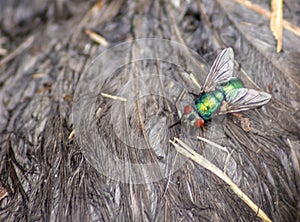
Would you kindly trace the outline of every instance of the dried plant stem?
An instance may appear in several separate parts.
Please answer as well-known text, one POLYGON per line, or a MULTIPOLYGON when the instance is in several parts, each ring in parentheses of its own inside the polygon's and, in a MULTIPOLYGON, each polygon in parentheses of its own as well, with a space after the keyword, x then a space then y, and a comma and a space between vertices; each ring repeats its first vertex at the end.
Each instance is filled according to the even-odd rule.
POLYGON ((5 57, 0 61, 0 67, 13 59, 18 55, 22 53, 25 50, 31 46, 31 45, 34 41, 34 36, 30 36, 30 37, 26 39, 23 43, 12 52, 5 57))
POLYGON ((117 100, 125 102, 127 101, 127 99, 122 97, 114 96, 109 94, 103 93, 101 93, 102 96, 108 98, 115 100, 117 100))
POLYGON ((212 172, 213 173, 229 185, 233 192, 245 202, 258 216, 260 218, 264 221, 271 222, 271 220, 254 202, 244 193, 241 190, 230 178, 217 167, 208 160, 201 155, 197 153, 187 145, 183 142, 177 138, 174 138, 174 142, 170 140, 170 142, 175 148, 178 152, 197 163, 206 169, 212 172))
POLYGON ((109 44, 105 38, 99 34, 88 29, 86 29, 85 32, 93 41, 99 44, 104 46, 108 46, 109 44))
MULTIPOLYGON (((262 8, 258 5, 251 2, 252 1, 244 0, 236 0, 234 1, 258 13, 270 19, 271 18, 271 14, 269 11, 262 8)), ((284 28, 298 36, 300 36, 300 28, 283 19, 282 26, 283 24, 283 28, 284 28)))
POLYGON ((280 52, 282 49, 282 38, 283 20, 283 1, 281 0, 272 0, 271 3, 271 11, 270 28, 273 33, 274 36, 277 41, 277 52, 280 52))
POLYGON ((211 145, 227 153, 227 155, 224 166, 223 172, 226 174, 227 166, 229 160, 232 154, 232 152, 229 152, 227 148, 219 145, 220 144, 217 144, 212 141, 208 140, 205 138, 198 136, 197 135, 197 139, 202 140, 200 141, 206 142, 206 143, 211 145))
POLYGON ((74 137, 75 133, 75 129, 73 129, 69 135, 68 138, 70 140, 74 137))
POLYGON ((192 72, 191 74, 190 72, 190 76, 189 74, 190 78, 198 88, 202 89, 202 88, 198 82, 192 72))

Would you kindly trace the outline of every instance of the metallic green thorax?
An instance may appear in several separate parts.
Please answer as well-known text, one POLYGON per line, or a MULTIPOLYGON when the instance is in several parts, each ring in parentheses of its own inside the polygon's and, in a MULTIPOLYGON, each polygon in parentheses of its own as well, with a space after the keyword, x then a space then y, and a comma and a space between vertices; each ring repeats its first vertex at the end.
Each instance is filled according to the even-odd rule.
POLYGON ((226 100, 226 95, 228 95, 228 93, 234 89, 243 88, 244 86, 242 82, 237 78, 231 78, 228 82, 218 86, 216 90, 211 92, 205 93, 204 93, 196 100, 194 104, 198 113, 203 119, 203 120, 207 120, 211 118, 214 113, 218 110, 221 105, 222 101, 226 100))
POLYGON ((222 101, 224 100, 224 96, 222 92, 222 91, 217 90, 215 91, 202 94, 200 98, 198 98, 195 102, 195 106, 198 113, 204 120, 206 120, 210 119, 213 114, 214 113, 218 110, 220 106, 222 101))

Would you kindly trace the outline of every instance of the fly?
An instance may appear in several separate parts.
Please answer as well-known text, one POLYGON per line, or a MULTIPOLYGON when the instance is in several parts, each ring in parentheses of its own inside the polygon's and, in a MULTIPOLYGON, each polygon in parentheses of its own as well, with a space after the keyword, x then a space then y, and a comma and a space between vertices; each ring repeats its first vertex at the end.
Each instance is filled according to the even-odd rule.
POLYGON ((226 48, 219 53, 209 71, 200 95, 192 105, 185 106, 184 111, 184 118, 192 125, 198 128, 202 127, 207 120, 211 119, 214 115, 218 115, 243 111, 264 105, 269 102, 271 95, 265 92, 257 91, 258 90, 244 88, 244 85, 240 79, 232 76, 234 64, 234 54, 232 48, 226 48))

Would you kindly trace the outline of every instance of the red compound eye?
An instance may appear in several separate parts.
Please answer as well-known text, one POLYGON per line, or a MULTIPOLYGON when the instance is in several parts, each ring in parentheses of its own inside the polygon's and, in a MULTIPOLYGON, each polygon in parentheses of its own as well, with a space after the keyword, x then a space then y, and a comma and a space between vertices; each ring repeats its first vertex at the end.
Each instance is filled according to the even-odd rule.
POLYGON ((190 106, 185 106, 184 109, 184 114, 188 114, 192 112, 192 107, 190 106))
POLYGON ((198 128, 202 127, 204 124, 204 120, 202 118, 198 118, 194 123, 194 126, 198 128))

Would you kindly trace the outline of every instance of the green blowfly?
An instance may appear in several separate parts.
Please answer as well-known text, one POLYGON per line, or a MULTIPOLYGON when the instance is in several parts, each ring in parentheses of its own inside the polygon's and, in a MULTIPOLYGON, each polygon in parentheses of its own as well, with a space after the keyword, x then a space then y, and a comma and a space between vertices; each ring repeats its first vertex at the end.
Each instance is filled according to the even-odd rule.
POLYGON ((215 115, 238 112, 261 106, 265 104, 270 100, 271 96, 270 94, 252 89, 244 88, 244 85, 240 79, 232 76, 234 64, 234 54, 232 48, 226 48, 219 53, 210 69, 204 84, 202 88, 200 96, 195 101, 192 105, 186 106, 184 109, 184 118, 192 125, 199 128, 203 126, 205 122, 210 119, 215 115))

